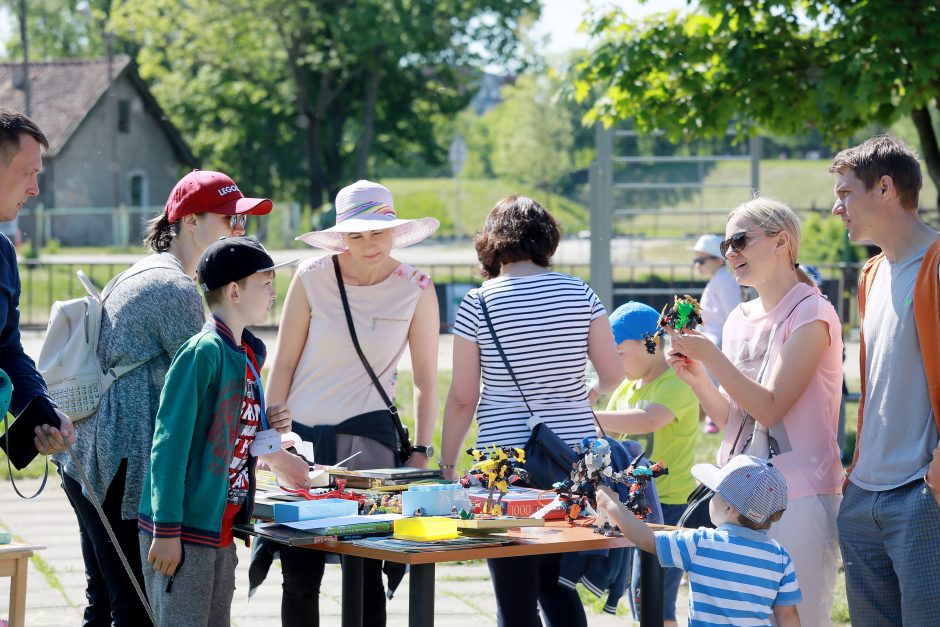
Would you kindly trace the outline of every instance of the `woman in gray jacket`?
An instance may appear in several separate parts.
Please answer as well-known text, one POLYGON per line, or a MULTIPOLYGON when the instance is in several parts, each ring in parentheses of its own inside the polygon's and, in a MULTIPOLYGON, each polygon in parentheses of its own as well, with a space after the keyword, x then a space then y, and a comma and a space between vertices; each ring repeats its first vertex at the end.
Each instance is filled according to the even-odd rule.
MULTIPOLYGON (((200 330, 206 320, 202 300, 193 278, 201 252, 220 237, 244 235, 247 216, 269 214, 273 206, 269 199, 245 198, 229 176, 211 171, 192 171, 176 184, 162 213, 150 221, 144 242, 154 253, 134 264, 104 302, 97 357, 105 369, 146 361, 116 381, 104 395, 96 413, 75 425, 77 438, 74 449, 126 557, 142 586, 137 526, 138 507, 149 460, 156 412, 169 363, 180 345, 200 330)), ((87 584, 83 626, 149 624, 149 620, 98 515, 79 482, 79 475, 68 456, 61 453, 56 459, 64 487, 78 518, 87 584)))

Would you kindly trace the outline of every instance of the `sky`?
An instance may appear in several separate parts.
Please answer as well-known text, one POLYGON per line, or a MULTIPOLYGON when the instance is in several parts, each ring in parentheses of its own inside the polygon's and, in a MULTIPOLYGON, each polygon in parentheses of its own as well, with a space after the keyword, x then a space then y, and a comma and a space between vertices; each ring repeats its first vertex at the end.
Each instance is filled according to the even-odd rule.
POLYGON ((585 34, 577 32, 585 10, 590 5, 600 8, 609 5, 618 6, 628 11, 628 15, 634 18, 641 18, 651 14, 685 8, 688 4, 683 0, 650 0, 643 2, 636 0, 564 0, 543 0, 542 14, 532 33, 536 39, 548 34, 549 40, 543 53, 556 53, 587 46, 588 38, 585 34))

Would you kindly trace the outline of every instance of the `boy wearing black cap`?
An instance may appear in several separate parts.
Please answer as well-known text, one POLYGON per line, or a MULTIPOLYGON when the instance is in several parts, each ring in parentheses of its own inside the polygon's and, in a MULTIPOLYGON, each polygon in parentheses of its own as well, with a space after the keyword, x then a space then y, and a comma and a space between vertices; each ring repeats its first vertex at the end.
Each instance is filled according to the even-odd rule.
POLYGON ((259 373, 266 353, 263 343, 244 328, 248 325, 263 323, 275 299, 273 280, 276 264, 257 240, 245 237, 220 238, 203 253, 197 267, 197 278, 212 314, 204 328, 179 348, 167 373, 155 425, 150 464, 140 504, 141 560, 151 564, 143 567, 147 593, 159 625, 229 625, 237 558, 233 541, 233 524, 247 521, 253 507, 254 457, 280 449, 280 435, 267 427, 269 417, 289 411, 284 405, 265 408, 259 373))
POLYGON ((800 622, 796 607, 802 598, 794 567, 786 549, 766 535, 771 524, 780 519, 788 504, 787 486, 781 472, 771 464, 759 458, 747 455, 737 455, 721 468, 706 463, 692 466, 692 475, 715 493, 709 507, 711 519, 717 528, 679 529, 654 532, 624 507, 609 487, 600 488, 597 495, 598 505, 638 548, 656 555, 662 567, 675 567, 686 571, 690 582, 689 626, 720 624, 771 625, 771 613, 777 627, 800 627, 800 622))

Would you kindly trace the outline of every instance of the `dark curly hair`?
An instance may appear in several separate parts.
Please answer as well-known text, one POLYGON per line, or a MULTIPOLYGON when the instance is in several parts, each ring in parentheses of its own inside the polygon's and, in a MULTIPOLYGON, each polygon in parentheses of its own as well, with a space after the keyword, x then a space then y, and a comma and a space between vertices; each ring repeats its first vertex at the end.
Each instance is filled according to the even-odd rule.
POLYGON ((529 261, 546 268, 550 267, 550 259, 556 251, 562 233, 554 217, 536 201, 526 196, 511 195, 499 201, 488 215, 482 229, 474 240, 483 278, 492 278, 499 275, 503 264, 521 261, 529 261))

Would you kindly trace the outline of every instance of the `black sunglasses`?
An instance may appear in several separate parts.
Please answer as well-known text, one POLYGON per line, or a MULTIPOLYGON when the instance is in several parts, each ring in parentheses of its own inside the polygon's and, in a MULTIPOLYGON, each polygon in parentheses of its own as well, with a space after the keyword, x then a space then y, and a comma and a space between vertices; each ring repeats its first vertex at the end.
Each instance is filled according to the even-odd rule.
POLYGON ((701 265, 715 258, 711 256, 701 256, 693 258, 693 265, 701 265))
POLYGON ((739 231, 727 239, 722 241, 719 245, 719 249, 722 257, 727 258, 727 254, 730 248, 735 252, 741 252, 746 246, 748 241, 751 239, 747 231, 739 231))

